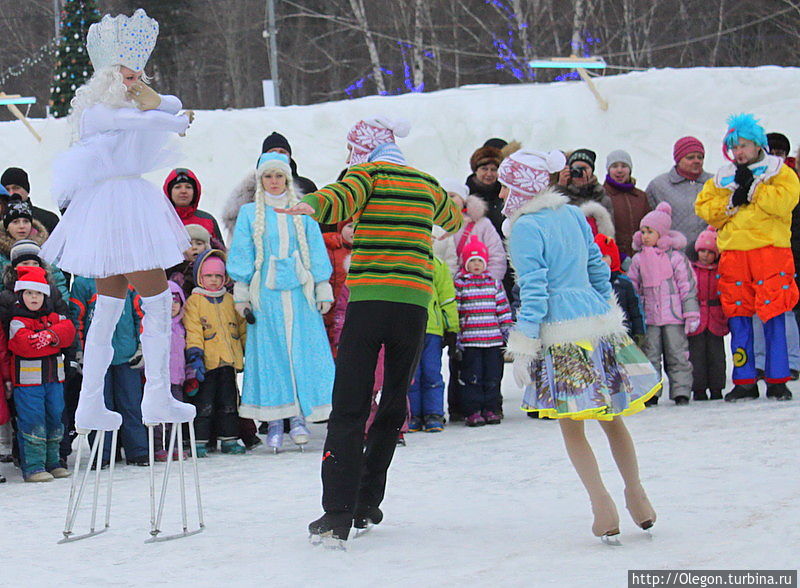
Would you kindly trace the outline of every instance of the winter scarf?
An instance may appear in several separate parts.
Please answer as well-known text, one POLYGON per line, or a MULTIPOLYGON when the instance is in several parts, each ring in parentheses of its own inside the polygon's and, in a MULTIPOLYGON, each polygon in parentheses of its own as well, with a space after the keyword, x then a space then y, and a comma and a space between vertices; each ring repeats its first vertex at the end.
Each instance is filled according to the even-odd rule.
POLYGON ((632 182, 619 183, 612 179, 610 175, 607 175, 605 181, 609 185, 622 192, 631 192, 635 187, 635 183, 631 181, 632 182))

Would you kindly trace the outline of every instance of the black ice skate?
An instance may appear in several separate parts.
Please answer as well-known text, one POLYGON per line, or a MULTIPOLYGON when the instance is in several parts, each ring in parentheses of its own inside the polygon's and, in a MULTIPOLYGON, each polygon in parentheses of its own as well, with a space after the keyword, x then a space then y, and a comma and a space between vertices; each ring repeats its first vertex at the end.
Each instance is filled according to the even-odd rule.
POLYGON ((746 400, 754 400, 759 398, 759 393, 757 384, 739 384, 735 385, 731 392, 725 395, 724 400, 727 402, 734 402, 746 400))
POLYGON ((325 513, 323 516, 309 524, 308 528, 309 532, 309 540, 312 545, 322 545, 329 549, 346 551, 346 544, 353 521, 353 516, 349 513, 325 513))
POLYGON ((772 399, 779 401, 786 401, 792 399, 792 393, 788 389, 785 383, 778 383, 776 384, 768 384, 766 393, 766 397, 772 399))
POLYGON ((383 519, 383 512, 377 507, 364 507, 362 508, 358 508, 353 518, 353 526, 356 530, 355 538, 356 538, 366 533, 375 525, 380 524, 383 519))

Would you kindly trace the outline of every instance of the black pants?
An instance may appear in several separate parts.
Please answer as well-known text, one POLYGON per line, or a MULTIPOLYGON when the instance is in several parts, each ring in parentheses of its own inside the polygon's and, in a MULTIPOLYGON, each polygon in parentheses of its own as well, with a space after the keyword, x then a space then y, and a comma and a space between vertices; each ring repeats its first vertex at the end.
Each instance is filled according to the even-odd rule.
POLYGON ((200 383, 197 393, 190 400, 197 410, 197 415, 195 421, 196 435, 197 441, 209 441, 212 429, 220 440, 238 439, 239 435, 238 400, 238 394, 235 371, 233 367, 227 366, 211 370, 206 372, 204 381, 200 383))
POLYGON ((332 397, 332 405, 322 463, 323 507, 327 513, 352 513, 358 504, 365 506, 378 506, 384 498, 387 471, 394 453, 399 432, 406 415, 407 391, 419 360, 427 323, 427 309, 417 305, 379 301, 361 301, 348 304, 336 362, 336 373, 332 397), (381 345, 385 345, 385 363, 384 382, 377 414, 364 442, 365 425, 370 411, 376 364, 381 345))
POLYGON ((465 417, 477 412, 488 410, 498 413, 502 404, 502 398, 500 389, 504 366, 502 347, 464 347, 461 370, 462 392, 462 406, 465 417))
POLYGON ((692 367, 692 390, 698 392, 707 390, 722 390, 726 384, 726 359, 724 339, 712 333, 708 329, 697 335, 688 337, 689 345, 689 356, 692 367))
POLYGON ((72 444, 77 435, 75 428, 74 422, 80 391, 82 384, 82 375, 75 374, 64 382, 64 409, 62 413, 62 423, 64 427, 64 432, 60 446, 60 457, 65 463, 72 450, 72 444))
POLYGON ((447 394, 448 412, 451 417, 454 415, 464 415, 461 398, 462 394, 462 384, 460 381, 461 359, 451 356, 449 359, 449 380, 447 390, 447 394))

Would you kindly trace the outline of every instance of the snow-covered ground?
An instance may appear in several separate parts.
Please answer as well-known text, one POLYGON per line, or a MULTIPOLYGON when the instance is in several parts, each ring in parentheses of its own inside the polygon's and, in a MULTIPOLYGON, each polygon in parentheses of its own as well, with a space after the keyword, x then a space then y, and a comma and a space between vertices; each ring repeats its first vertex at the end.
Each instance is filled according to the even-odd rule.
MULTIPOLYGON (((517 409, 521 396, 508 369, 504 384, 506 418, 502 425, 472 429, 456 423, 439 434, 408 434, 408 446, 398 448, 390 471, 384 523, 352 542, 347 553, 327 551, 307 543, 306 524, 321 514, 319 468, 324 426, 314 426, 311 447, 304 455, 293 449, 274 456, 262 447, 244 456, 213 455, 200 462, 207 529, 200 535, 160 544, 144 544, 149 528, 147 469, 123 466, 117 470, 111 531, 97 537, 58 546, 70 483, 65 480, 36 485, 24 484, 8 463, 1 466, 10 483, 0 486, 0 550, 4 561, 0 583, 11 586, 130 585, 221 586, 248 583, 276 586, 398 586, 403 585, 624 586, 627 569, 796 569, 800 546, 800 507, 797 500, 797 456, 800 401, 778 403, 762 399, 748 404, 696 403, 680 408, 667 401, 626 420, 637 443, 643 482, 659 515, 651 537, 636 528, 624 509, 621 481, 598 425, 587 425, 606 481, 620 511, 623 547, 608 547, 592 536, 589 502, 566 456, 556 422, 532 420, 517 409)), ((177 493, 172 494, 172 508, 178 510, 177 493)), ((797 398, 800 386, 791 384, 797 398)), ((174 515, 169 524, 178 529, 174 515)))
MULTIPOLYGON (((780 404, 763 400, 750 404, 700 403, 678 408, 668 402, 627 420, 638 445, 643 480, 659 516, 651 538, 635 528, 624 509, 621 483, 599 426, 588 426, 604 475, 621 512, 623 548, 606 547, 591 535, 589 502, 567 459, 556 422, 530 420, 517 409, 521 396, 509 373, 504 382, 506 420, 499 426, 472 430, 456 424, 440 434, 409 434, 407 447, 398 449, 390 474, 385 523, 352 543, 348 553, 328 552, 307 544, 306 524, 320 514, 319 466, 324 427, 316 425, 310 451, 272 455, 262 448, 245 456, 212 456, 201 462, 207 530, 199 536, 148 546, 148 474, 143 468, 118 468, 111 531, 75 544, 58 545, 70 481, 25 485, 10 464, 0 464, 10 482, 0 486, 0 584, 37 586, 162 584, 204 586, 256 583, 272 586, 445 584, 449 585, 622 586, 629 568, 795 568, 800 545, 797 469, 800 440, 800 385, 792 384, 797 400, 780 404)), ((183 143, 186 165, 196 169, 205 187, 202 208, 218 214, 229 191, 254 166, 262 138, 275 128, 290 137, 301 172, 321 184, 334 179, 345 156, 344 135, 353 121, 378 112, 401 114, 413 121, 412 134, 400 142, 411 163, 440 176, 466 177, 469 154, 489 136, 502 136, 541 149, 588 146, 598 150, 600 166, 609 150, 625 147, 634 157, 634 175, 644 183, 670 166, 673 141, 689 133, 706 141, 708 169, 715 170, 723 161, 718 147, 728 113, 746 111, 761 116, 768 130, 780 130, 800 140, 800 120, 796 115, 800 68, 653 70, 601 79, 596 84, 612 106, 602 113, 583 84, 489 86, 387 98, 376 97, 303 107, 201 112, 183 143)), ((48 194, 51 158, 69 143, 66 121, 37 120, 33 123, 46 140, 38 145, 20 123, 0 123, 0 166, 19 165, 31 172, 32 196, 37 205, 51 206, 48 194)), ((160 183, 165 172, 150 176, 160 183)))

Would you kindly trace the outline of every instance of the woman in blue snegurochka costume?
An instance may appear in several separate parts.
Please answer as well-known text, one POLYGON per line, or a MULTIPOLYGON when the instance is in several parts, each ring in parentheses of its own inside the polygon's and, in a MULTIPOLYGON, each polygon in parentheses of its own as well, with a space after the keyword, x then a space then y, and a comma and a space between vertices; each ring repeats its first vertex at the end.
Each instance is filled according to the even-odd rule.
POLYGON ((513 355, 515 380, 524 387, 523 410, 538 412, 539 417, 558 418, 569 457, 589 495, 594 516, 592 531, 605 542, 616 543, 620 522, 614 502, 603 483, 595 456, 584 434, 584 420, 598 420, 609 441, 613 455, 625 483, 625 502, 636 525, 645 530, 651 527, 657 518, 640 481, 635 446, 620 416, 641 412, 645 402, 660 388, 660 381, 651 364, 628 336, 623 322, 624 316, 613 295, 608 270, 583 213, 555 190, 547 189, 550 174, 562 170, 566 160, 560 151, 545 153, 520 150, 503 161, 498 174, 503 190, 510 258, 520 286, 521 307, 508 346, 513 355))

